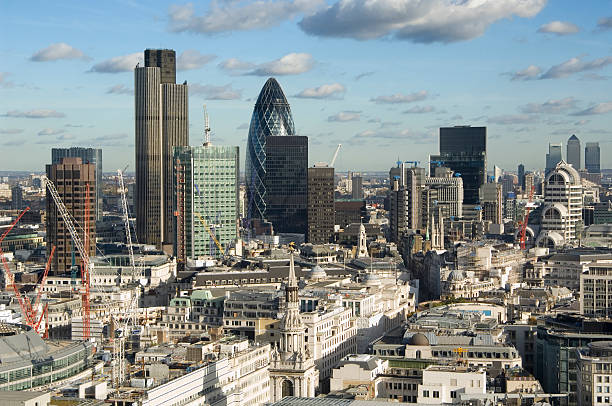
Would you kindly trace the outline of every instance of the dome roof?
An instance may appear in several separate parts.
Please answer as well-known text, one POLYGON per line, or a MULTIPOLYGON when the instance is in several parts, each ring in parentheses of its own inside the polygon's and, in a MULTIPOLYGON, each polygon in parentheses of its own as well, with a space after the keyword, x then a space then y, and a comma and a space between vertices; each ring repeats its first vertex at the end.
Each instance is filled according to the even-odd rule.
POLYGON ((430 345, 429 340, 424 334, 420 333, 416 333, 410 337, 409 344, 409 345, 420 346, 426 346, 430 345))
POLYGON ((311 270, 308 276, 309 278, 314 279, 318 279, 324 278, 328 277, 324 269, 318 265, 315 265, 311 270))
POLYGON ((465 275, 464 275, 463 271, 454 269, 456 270, 454 270, 451 271, 447 279, 447 281, 461 281, 465 279, 465 275))

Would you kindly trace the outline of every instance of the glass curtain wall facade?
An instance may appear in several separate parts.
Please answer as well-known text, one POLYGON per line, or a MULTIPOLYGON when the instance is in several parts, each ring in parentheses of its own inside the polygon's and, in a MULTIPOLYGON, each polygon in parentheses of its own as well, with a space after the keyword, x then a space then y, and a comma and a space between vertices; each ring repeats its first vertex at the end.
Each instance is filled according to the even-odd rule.
POLYGON ((273 136, 295 136, 294 124, 289 104, 279 84, 274 78, 269 78, 260 93, 254 108, 250 125, 247 146, 245 175, 247 188, 247 216, 249 220, 253 218, 267 219, 266 163, 266 150, 267 138, 273 136))
POLYGON ((484 184, 486 179, 486 127, 457 126, 453 127, 440 128, 440 155, 430 157, 430 173, 435 173, 435 169, 437 164, 450 168, 455 172, 455 176, 459 176, 463 179, 464 197, 463 204, 477 204, 479 200, 479 192, 480 186, 484 184))
POLYGON ((237 237, 239 175, 239 147, 206 145, 193 147, 174 147, 175 173, 174 194, 177 198, 174 203, 174 212, 177 223, 174 246, 177 257, 192 258, 207 256, 218 258, 223 255, 212 239, 206 227, 199 218, 202 217, 221 245, 225 252, 237 237))
POLYGON ((308 168, 308 138, 304 136, 285 136, 283 137, 268 137, 266 145, 266 179, 264 184, 266 191, 266 219, 272 223, 276 233, 292 233, 307 234, 308 168))

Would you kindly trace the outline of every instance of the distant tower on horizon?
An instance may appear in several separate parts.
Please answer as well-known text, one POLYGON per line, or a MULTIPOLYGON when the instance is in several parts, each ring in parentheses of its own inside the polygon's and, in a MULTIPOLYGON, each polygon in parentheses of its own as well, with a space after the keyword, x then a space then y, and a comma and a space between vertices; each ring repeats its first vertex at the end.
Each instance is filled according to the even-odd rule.
POLYGON ((136 184, 134 202, 136 217, 136 229, 139 242, 153 245, 170 250, 173 243, 175 220, 173 210, 173 191, 174 175, 173 146, 189 146, 188 125, 188 91, 186 83, 176 85, 176 59, 174 50, 160 50, 146 49, 145 54, 145 67, 137 66, 134 71, 135 83, 135 142, 136 184))
POLYGON ((568 140, 567 145, 567 163, 571 164, 578 172, 581 168, 581 145, 580 141, 576 135, 572 135, 568 140))
POLYGON ((563 160, 562 143, 549 143, 549 151, 546 155, 546 159, 545 174, 546 175, 555 168, 557 164, 563 160))
POLYGON ((524 164, 520 164, 519 163, 517 172, 518 178, 518 182, 520 187, 524 190, 525 184, 525 168, 524 164))
POLYGON ((601 173, 600 160, 600 151, 599 142, 587 142, 585 149, 585 169, 590 173, 601 173))

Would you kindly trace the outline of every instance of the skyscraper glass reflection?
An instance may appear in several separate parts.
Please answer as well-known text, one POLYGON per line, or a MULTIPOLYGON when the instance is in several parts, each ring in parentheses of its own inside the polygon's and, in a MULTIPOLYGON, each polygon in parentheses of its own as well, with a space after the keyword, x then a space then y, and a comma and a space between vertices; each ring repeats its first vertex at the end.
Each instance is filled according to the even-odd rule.
POLYGON ((266 219, 266 207, 266 139, 271 136, 295 136, 294 124, 289 104, 278 82, 273 78, 269 78, 263 87, 255 104, 250 125, 247 146, 245 175, 247 187, 248 211, 247 215, 249 219, 253 218, 266 219))

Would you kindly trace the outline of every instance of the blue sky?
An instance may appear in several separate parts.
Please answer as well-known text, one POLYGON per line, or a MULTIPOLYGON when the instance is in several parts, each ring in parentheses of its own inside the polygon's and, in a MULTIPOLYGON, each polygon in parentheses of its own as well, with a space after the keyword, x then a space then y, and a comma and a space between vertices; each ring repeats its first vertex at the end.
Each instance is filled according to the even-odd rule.
POLYGON ((398 158, 424 162, 438 151, 438 127, 449 125, 488 126, 488 163, 512 171, 520 161, 529 169, 543 168, 548 142, 565 142, 574 133, 583 142, 600 141, 603 167, 612 167, 612 8, 609 1, 481 0, 267 0, 254 1, 226 0, 193 3, 154 1, 121 1, 89 2, 59 1, 2 1, 0 9, 0 105, 0 147, 3 170, 43 170, 53 146, 102 146, 105 172, 128 165, 134 169, 133 68, 146 48, 175 48, 180 63, 177 81, 190 83, 190 141, 193 146, 202 143, 202 104, 207 103, 215 143, 240 145, 243 158, 253 104, 268 75, 277 78, 290 102, 298 134, 310 136, 310 163, 329 160, 338 142, 344 144, 335 165, 338 170, 387 170, 398 158))

